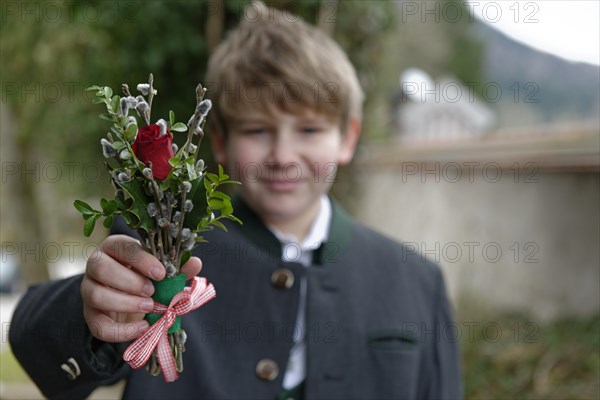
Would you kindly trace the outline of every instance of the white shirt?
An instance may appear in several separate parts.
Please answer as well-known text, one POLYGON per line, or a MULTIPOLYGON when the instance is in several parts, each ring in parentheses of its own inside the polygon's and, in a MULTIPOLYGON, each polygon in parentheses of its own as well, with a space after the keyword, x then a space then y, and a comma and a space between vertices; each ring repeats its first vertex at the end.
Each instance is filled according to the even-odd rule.
MULTIPOLYGON (((327 196, 322 195, 319 213, 313 222, 308 234, 302 243, 298 243, 297 238, 293 235, 284 234, 271 226, 268 227, 282 244, 282 260, 288 262, 298 262, 308 268, 311 264, 314 250, 318 249, 327 239, 328 235, 332 212, 331 204, 327 196)), ((307 283, 306 278, 304 275, 300 282, 300 296, 296 324, 296 328, 294 334, 294 344, 291 350, 283 382, 283 389, 289 389, 295 387, 305 379, 306 375, 306 348, 304 323, 305 321, 305 311, 307 291, 307 283)))

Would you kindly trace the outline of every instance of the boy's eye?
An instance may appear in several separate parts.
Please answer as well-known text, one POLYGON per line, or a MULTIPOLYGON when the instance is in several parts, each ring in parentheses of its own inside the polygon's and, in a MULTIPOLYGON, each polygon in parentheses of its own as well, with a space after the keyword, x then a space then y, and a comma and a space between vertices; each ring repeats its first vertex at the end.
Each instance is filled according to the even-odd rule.
POLYGON ((262 134, 267 132, 268 131, 264 128, 248 128, 242 130, 242 133, 248 135, 257 135, 262 134))
POLYGON ((307 126, 301 128, 302 133, 311 134, 317 133, 321 131, 322 130, 320 127, 314 126, 307 126))

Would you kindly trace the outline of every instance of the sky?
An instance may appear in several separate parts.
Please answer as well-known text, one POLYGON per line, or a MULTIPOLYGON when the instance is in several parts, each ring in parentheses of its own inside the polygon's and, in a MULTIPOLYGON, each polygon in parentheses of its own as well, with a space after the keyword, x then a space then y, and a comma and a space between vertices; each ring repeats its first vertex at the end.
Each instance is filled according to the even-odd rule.
POLYGON ((485 22, 514 39, 536 48, 573 61, 582 61, 600 66, 600 0, 576 0, 572 1, 558 0, 525 1, 507 0, 489 1, 483 0, 465 2, 475 17, 485 22))

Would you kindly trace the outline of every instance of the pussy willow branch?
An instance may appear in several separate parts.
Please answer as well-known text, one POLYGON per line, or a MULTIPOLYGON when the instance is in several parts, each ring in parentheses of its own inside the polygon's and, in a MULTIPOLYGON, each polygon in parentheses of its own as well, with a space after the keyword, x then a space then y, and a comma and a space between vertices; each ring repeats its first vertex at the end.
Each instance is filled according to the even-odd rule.
POLYGON ((187 193, 184 189, 182 192, 182 197, 180 207, 180 217, 178 221, 178 227, 179 231, 177 237, 176 243, 175 243, 174 247, 176 251, 176 261, 175 266, 178 272, 179 271, 182 255, 180 249, 182 238, 183 223, 185 214, 185 204, 187 193))
MULTIPOLYGON (((199 83, 196 89, 196 93, 197 105, 195 109, 194 114, 188 122, 188 137, 185 145, 186 147, 186 152, 189 152, 189 148, 192 143, 192 139, 195 132, 195 129, 199 122, 201 117, 203 118, 202 114, 200 113, 198 105, 202 102, 206 93, 207 89, 202 87, 199 83)), ((199 135, 201 135, 200 141, 204 133, 202 129, 199 135)), ((196 160, 198 154, 199 142, 196 152, 196 160)))
POLYGON ((204 136, 204 132, 203 130, 206 120, 203 116, 202 119, 200 130, 198 133, 199 138, 195 153, 194 159, 197 160, 199 155, 200 145, 204 136))
POLYGON ((129 90, 128 84, 122 84, 122 90, 126 97, 127 95, 127 97, 131 96, 131 94, 129 90))
POLYGON ((171 191, 165 193, 164 198, 166 201, 166 218, 169 224, 166 228, 163 228, 166 236, 168 249, 167 254, 168 257, 173 264, 177 273, 179 269, 175 262, 177 258, 177 252, 176 248, 173 244, 172 238, 170 234, 170 224, 172 224, 172 211, 175 206, 177 200, 173 198, 174 202, 171 202, 171 191))
POLYGON ((162 209, 158 186, 152 175, 146 179, 148 179, 152 190, 157 208, 157 213, 155 217, 156 221, 157 229, 157 241, 158 251, 160 258, 161 262, 165 265, 165 244, 163 236, 163 230, 165 229, 160 227, 159 222, 160 218, 164 218, 163 214, 162 209))
POLYGON ((155 257, 157 256, 157 252, 155 244, 155 235, 156 235, 154 231, 150 231, 148 237, 149 235, 150 249, 155 257))
POLYGON ((148 79, 149 86, 148 103, 150 110, 151 110, 153 98, 154 96, 153 78, 153 74, 151 72, 149 75, 149 81, 148 79))

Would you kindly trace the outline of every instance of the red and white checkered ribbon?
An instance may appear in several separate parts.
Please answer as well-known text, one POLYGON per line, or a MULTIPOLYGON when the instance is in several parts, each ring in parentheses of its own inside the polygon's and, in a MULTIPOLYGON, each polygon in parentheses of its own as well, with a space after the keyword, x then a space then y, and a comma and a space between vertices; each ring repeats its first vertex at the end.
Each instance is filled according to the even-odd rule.
POLYGON ((148 328, 145 333, 133 342, 125 351, 123 358, 133 369, 138 369, 146 364, 154 350, 158 345, 158 361, 161 367, 166 382, 174 382, 178 377, 174 357, 168 341, 168 329, 173 325, 177 316, 181 316, 202 306, 217 295, 212 284, 208 284, 205 278, 194 277, 190 287, 185 287, 183 291, 174 296, 168 307, 155 301, 151 313, 163 315, 160 319, 148 328))

